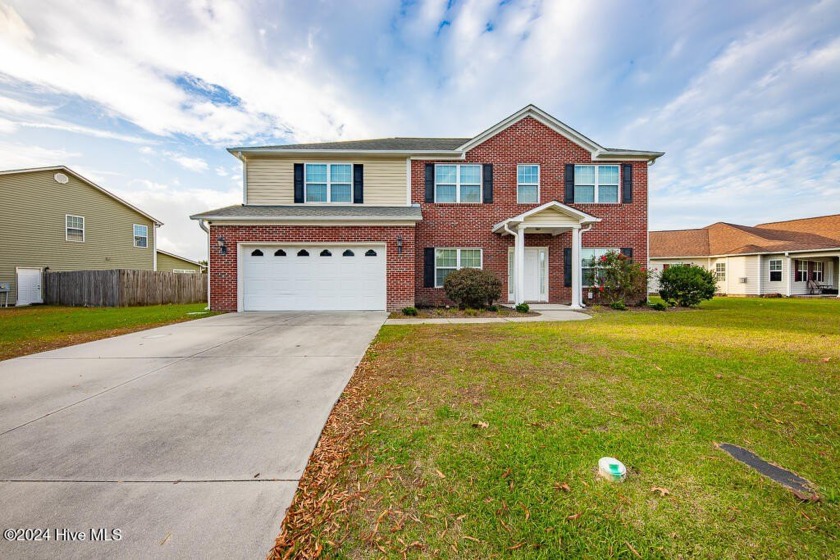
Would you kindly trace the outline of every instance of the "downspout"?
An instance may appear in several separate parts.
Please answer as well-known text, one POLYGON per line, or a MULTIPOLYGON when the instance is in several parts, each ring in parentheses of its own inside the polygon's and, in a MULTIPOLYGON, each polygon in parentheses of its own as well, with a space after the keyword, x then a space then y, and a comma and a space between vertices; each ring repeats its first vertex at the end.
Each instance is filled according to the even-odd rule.
POLYGON ((207 233, 207 238, 208 242, 207 246, 208 250, 207 257, 207 305, 206 309, 210 311, 210 264, 211 258, 210 253, 211 247, 210 242, 211 244, 210 232, 204 220, 199 220, 198 222, 201 229, 207 233))
MULTIPOLYGON (((583 244, 582 241, 582 235, 587 232, 591 230, 594 225, 591 224, 585 228, 580 229, 579 236, 580 237, 581 249, 583 244)), ((582 266, 578 266, 578 273, 580 276, 578 285, 582 292, 582 266)), ((582 293, 581 292, 580 303, 581 307, 587 307, 584 300, 582 293)))
POLYGON ((516 275, 516 245, 517 247, 516 239, 518 234, 508 228, 508 222, 503 223, 503 229, 514 238, 514 266, 513 273, 509 279, 513 284, 514 290, 512 290, 513 296, 514 304, 517 304, 517 294, 515 288, 516 284, 514 282, 516 275))

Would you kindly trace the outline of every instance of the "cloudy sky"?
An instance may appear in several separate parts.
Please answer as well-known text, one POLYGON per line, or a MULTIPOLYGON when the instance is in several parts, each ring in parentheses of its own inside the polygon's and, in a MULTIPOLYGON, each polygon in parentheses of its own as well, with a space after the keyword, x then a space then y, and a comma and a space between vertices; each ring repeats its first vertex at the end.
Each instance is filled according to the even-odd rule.
POLYGON ((840 0, 814 1, 632 1, 338 0, 282 1, 257 0, 0 0, 0 169, 66 164, 161 219, 160 247, 195 258, 204 258, 204 235, 188 214, 241 201, 241 168, 225 146, 393 136, 471 136, 531 102, 605 146, 667 151, 652 169, 651 229, 703 226, 717 220, 748 223, 840 212, 840 0))

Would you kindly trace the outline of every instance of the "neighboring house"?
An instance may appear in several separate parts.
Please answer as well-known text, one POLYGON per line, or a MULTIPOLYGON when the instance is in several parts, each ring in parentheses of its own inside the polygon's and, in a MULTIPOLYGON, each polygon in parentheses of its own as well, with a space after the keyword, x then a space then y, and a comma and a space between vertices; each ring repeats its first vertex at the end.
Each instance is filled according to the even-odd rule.
POLYGON ((228 149, 244 163, 244 203, 191 216, 210 232, 210 299, 212 310, 354 309, 397 310, 406 306, 445 303, 443 281, 450 272, 467 266, 495 272, 504 283, 503 301, 566 303, 579 308, 582 298, 583 262, 608 250, 620 250, 641 262, 647 263, 648 166, 663 153, 604 148, 531 104, 473 138, 396 138, 228 149))
MULTIPOLYGON (((720 222, 698 229, 650 232, 651 269, 657 274, 671 265, 684 263, 702 266, 716 273, 719 293, 731 295, 756 296, 764 294, 801 295, 811 293, 816 284, 824 294, 837 294, 840 271, 840 214, 827 216, 761 224, 753 227, 720 222)), ((658 289, 655 279, 652 290, 658 289)))
POLYGON ((43 270, 56 271, 108 269, 155 269, 155 243, 156 229, 161 222, 66 167, 56 166, 34 169, 0 171, 0 192, 3 202, 0 206, 0 283, 10 285, 9 302, 24 305, 43 302, 42 283, 43 270))
POLYGON ((178 273, 200 273, 204 272, 206 267, 199 262, 195 261, 158 249, 157 252, 157 271, 168 271, 178 273))

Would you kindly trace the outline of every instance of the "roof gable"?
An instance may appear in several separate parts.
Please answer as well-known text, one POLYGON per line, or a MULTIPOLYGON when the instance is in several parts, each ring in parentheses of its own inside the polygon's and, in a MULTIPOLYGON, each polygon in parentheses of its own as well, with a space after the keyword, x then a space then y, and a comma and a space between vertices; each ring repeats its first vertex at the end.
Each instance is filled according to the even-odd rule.
POLYGON ((126 201, 69 168, 65 166, 61 165, 59 166, 53 166, 0 171, 0 176, 5 175, 9 175, 50 171, 66 173, 71 175, 81 182, 99 191, 115 201, 150 220, 160 227, 163 223, 155 218, 126 201))

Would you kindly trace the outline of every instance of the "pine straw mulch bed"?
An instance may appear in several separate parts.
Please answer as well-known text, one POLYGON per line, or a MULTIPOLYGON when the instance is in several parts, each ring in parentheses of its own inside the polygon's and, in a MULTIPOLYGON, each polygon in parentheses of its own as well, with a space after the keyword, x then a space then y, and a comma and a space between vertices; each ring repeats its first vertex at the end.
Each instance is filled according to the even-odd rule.
POLYGON ((351 444, 362 433, 364 425, 356 420, 356 412, 364 406, 371 387, 375 383, 372 365, 368 357, 375 352, 375 343, 368 351, 332 411, 301 479, 292 503, 287 512, 274 547, 268 556, 269 560, 312 559, 320 557, 325 543, 334 547, 339 545, 343 539, 337 532, 342 528, 332 520, 334 515, 344 512, 356 503, 363 500, 363 490, 350 491, 337 475, 352 454, 351 444), (318 527, 319 533, 317 537, 312 533, 313 527, 318 527))

